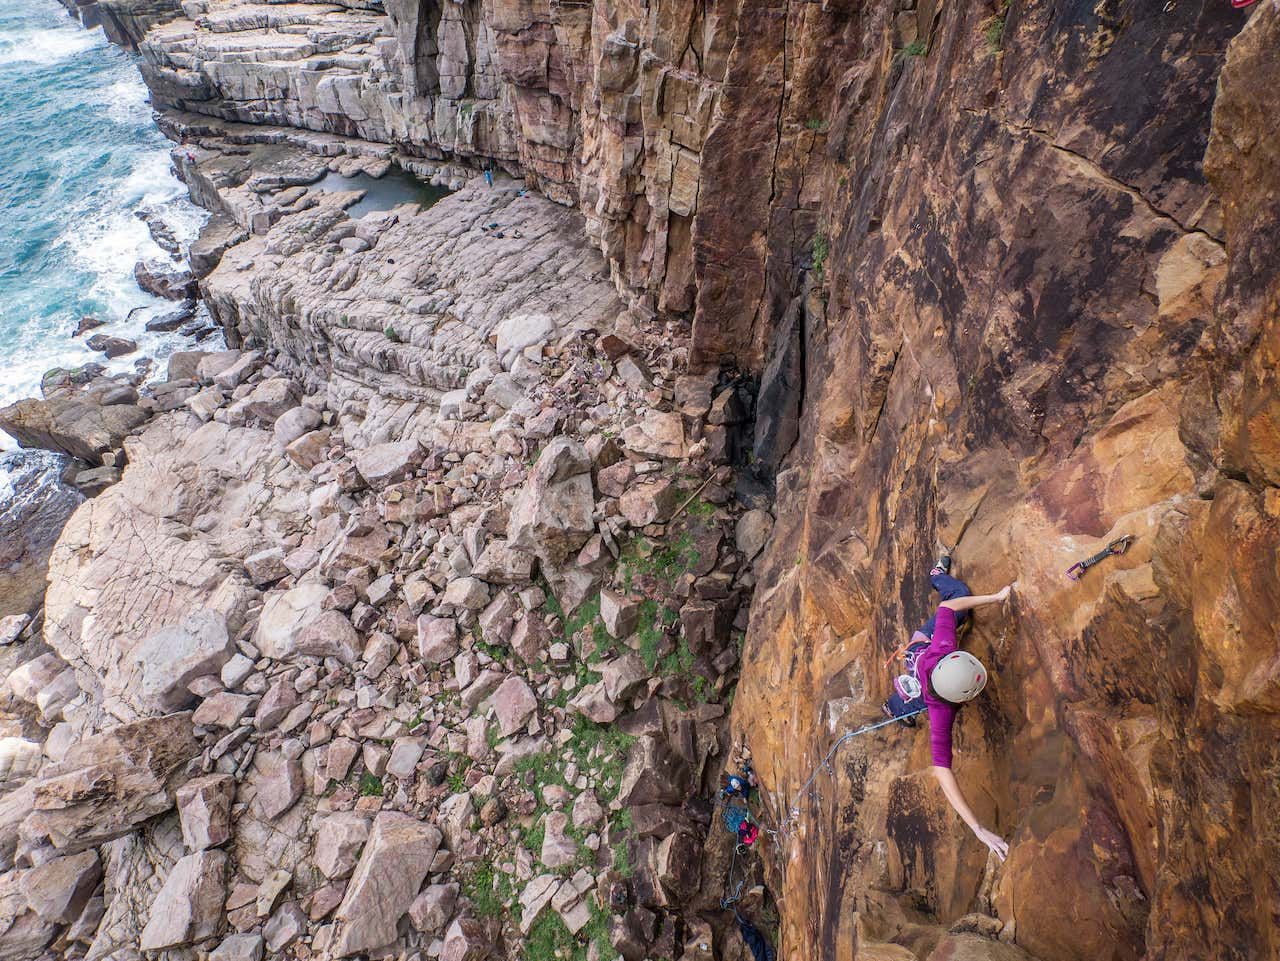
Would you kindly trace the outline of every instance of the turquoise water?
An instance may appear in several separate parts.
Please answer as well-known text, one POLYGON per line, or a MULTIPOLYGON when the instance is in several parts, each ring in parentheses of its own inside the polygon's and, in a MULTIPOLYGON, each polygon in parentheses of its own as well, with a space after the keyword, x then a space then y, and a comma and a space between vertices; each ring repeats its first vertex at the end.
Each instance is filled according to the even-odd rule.
POLYGON ((348 177, 331 172, 315 184, 317 188, 332 191, 364 190, 365 194, 358 202, 346 209, 351 218, 361 218, 365 213, 386 211, 402 203, 413 203, 424 209, 451 193, 447 188, 433 185, 420 179, 407 171, 394 167, 380 179, 364 173, 348 177))
MULTIPOLYGON (((101 331, 138 340, 140 351, 108 363, 110 369, 127 370, 142 356, 163 357, 176 347, 191 346, 179 335, 145 333, 145 320, 173 306, 138 290, 132 275, 138 259, 169 260, 136 212, 156 213, 183 242, 193 238, 205 215, 187 201, 185 189, 170 172, 169 143, 154 126, 145 88, 129 54, 108 43, 100 29, 85 30, 54 0, 0 0, 0 405, 37 394, 41 374, 50 367, 105 360, 68 335, 79 317, 88 313, 108 322, 101 331)), ((0 448, 12 443, 0 432, 0 448)))

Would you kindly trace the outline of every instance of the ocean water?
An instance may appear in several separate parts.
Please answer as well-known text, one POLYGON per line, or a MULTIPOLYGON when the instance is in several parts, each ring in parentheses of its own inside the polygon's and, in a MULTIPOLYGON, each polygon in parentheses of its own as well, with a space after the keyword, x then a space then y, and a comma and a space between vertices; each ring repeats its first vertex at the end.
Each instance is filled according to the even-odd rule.
MULTIPOLYGON (((138 259, 169 260, 137 213, 157 214, 184 244, 194 238, 206 215, 188 201, 185 189, 170 171, 169 144, 153 123, 147 92, 130 55, 108 42, 100 29, 85 30, 54 0, 0 0, 0 407, 24 396, 38 396, 41 375, 50 368, 99 361, 114 370, 129 370, 140 357, 164 358, 173 350, 192 346, 182 335, 144 332, 145 321, 175 306, 141 291, 132 278, 138 259), (109 362, 68 335, 83 314, 107 321, 99 331, 138 340, 139 352, 109 362)), ((0 450, 14 442, 0 431, 0 450)))

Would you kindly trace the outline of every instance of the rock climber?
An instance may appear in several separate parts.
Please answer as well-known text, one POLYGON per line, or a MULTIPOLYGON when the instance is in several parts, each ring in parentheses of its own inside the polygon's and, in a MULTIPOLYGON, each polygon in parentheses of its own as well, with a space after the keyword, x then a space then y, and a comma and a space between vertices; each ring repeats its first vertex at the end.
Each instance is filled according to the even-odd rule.
POLYGON ((967 585, 950 575, 951 553, 945 550, 930 573, 930 581, 942 598, 935 615, 916 633, 928 641, 927 646, 918 652, 914 660, 915 677, 921 688, 930 724, 930 747, 934 774, 950 804, 979 839, 1003 861, 1007 857, 1008 845, 1000 836, 981 825, 969 805, 952 772, 952 728, 959 707, 977 696, 986 684, 987 670, 973 655, 958 649, 957 627, 973 608, 1006 601, 1015 585, 1008 585, 995 594, 973 596, 967 585))
POLYGON ((738 763, 740 773, 724 773, 725 784, 720 792, 721 800, 727 800, 733 797, 739 797, 745 802, 749 802, 751 793, 758 783, 757 777, 750 763, 749 754, 746 749, 742 747, 738 763))

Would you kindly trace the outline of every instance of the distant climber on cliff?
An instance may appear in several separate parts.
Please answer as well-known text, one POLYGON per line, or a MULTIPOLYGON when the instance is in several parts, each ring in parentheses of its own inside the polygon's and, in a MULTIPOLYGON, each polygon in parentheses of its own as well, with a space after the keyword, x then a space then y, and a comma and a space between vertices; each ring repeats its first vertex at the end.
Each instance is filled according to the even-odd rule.
POLYGON ((943 598, 934 615, 914 634, 905 651, 906 674, 895 681, 895 693, 884 706, 890 717, 907 716, 922 709, 927 711, 930 725, 930 745, 934 774, 951 805, 979 839, 1003 861, 1007 857, 1008 845, 1004 840, 981 825, 968 804, 952 772, 952 729, 959 706, 976 697, 985 688, 987 670, 973 655, 958 649, 957 631, 971 609, 1006 600, 1012 592, 1012 584, 991 595, 973 595, 968 586, 950 574, 951 555, 945 550, 930 573, 930 582, 943 598))

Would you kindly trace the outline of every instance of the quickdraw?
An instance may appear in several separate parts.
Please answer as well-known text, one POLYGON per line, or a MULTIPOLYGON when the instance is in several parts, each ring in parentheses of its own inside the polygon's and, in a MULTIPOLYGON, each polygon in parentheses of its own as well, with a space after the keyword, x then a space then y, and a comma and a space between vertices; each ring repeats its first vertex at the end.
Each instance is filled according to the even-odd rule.
POLYGON ((1073 580, 1078 581, 1088 569, 1104 560, 1108 557, 1121 555, 1125 553, 1133 539, 1132 535, 1126 534, 1112 541, 1102 550, 1096 554, 1082 561, 1073 564, 1066 572, 1066 576, 1073 580))

